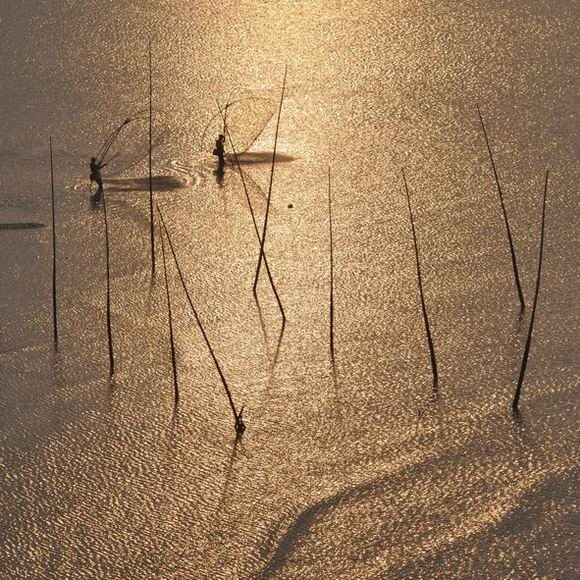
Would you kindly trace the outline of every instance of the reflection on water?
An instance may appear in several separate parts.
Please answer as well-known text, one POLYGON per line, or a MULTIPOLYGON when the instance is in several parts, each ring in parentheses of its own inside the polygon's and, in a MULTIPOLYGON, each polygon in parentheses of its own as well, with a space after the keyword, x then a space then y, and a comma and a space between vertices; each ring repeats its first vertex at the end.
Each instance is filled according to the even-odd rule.
POLYGON ((121 2, 24 3, 8 0, 0 8, 2 40, 0 207, 1 266, 0 403, 0 568, 6 578, 488 578, 575 577, 574 509, 578 310, 575 273, 580 251, 573 218, 577 203, 574 7, 565 2, 450 5, 413 2, 173 2, 171 6, 121 2), (87 163, 120 120, 147 107, 147 30, 152 30, 154 73, 154 190, 178 253, 188 290, 248 428, 237 441, 228 401, 171 261, 168 265, 181 400, 175 411, 163 273, 150 273, 146 122, 135 123, 119 143, 118 165, 103 169, 110 229, 112 313, 117 375, 109 382, 105 336, 104 247, 101 204, 89 211, 87 163), (543 175, 548 165, 552 175, 541 299, 519 418, 509 412, 530 313, 520 320, 501 214, 475 103, 484 108, 528 302, 534 289, 543 175), (211 150, 223 123, 219 109, 225 110, 240 152, 249 199, 261 224, 266 204, 280 80, 285 64, 289 69, 265 251, 288 318, 285 328, 264 271, 255 298, 252 289, 259 247, 237 168, 229 163, 219 175, 211 150), (439 398, 434 398, 401 170, 403 164, 410 184, 426 299, 439 368, 439 398), (50 223, 47 134, 53 137, 57 191, 59 350, 52 347, 50 229, 30 227, 50 223), (332 167, 335 307, 334 362, 329 349, 329 284, 327 168, 332 167))

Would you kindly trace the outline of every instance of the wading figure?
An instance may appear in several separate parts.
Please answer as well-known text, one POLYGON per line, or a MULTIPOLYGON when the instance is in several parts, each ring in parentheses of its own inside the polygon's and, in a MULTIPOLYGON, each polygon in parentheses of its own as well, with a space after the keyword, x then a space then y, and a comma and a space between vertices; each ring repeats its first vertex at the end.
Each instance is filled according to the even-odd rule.
POLYGON ((90 163, 90 184, 92 187, 92 181, 96 182, 98 187, 95 197, 100 200, 103 192, 103 185, 101 173, 101 169, 107 164, 99 163, 95 157, 92 157, 90 163))
POLYGON ((221 133, 215 143, 215 148, 212 153, 218 157, 218 168, 217 168, 219 172, 223 171, 224 165, 224 154, 225 136, 221 133))

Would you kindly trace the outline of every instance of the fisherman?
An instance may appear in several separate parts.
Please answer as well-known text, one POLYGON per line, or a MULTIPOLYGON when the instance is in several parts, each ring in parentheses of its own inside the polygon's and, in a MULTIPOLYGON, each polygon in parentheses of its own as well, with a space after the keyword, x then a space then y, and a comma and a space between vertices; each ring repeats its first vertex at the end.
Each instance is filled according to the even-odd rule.
POLYGON ((235 425, 237 437, 241 437, 243 434, 246 428, 245 424, 242 418, 242 414, 244 409, 243 405, 239 413, 236 417, 236 421, 235 425))
POLYGON ((224 134, 219 134, 218 138, 215 143, 215 148, 213 152, 218 158, 218 171, 223 171, 224 165, 224 152, 225 138, 224 134))
POLYGON ((93 181, 97 183, 98 188, 96 193, 96 197, 100 198, 103 192, 103 185, 101 173, 101 169, 106 166, 106 163, 99 163, 95 157, 92 157, 90 163, 90 185, 93 181))

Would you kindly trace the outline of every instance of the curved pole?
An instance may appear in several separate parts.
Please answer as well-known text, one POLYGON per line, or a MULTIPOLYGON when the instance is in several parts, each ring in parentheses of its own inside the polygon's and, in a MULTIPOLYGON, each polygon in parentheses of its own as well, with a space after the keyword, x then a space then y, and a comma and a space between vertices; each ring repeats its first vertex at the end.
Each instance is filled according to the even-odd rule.
POLYGON ((174 246, 159 206, 157 206, 157 211, 159 215, 170 247, 181 283, 192 311, 218 373, 221 381, 226 393, 234 418, 236 431, 240 432, 241 425, 244 425, 241 416, 243 409, 238 413, 230 390, 223 372, 203 326, 200 318, 194 305, 186 285, 184 277, 179 264, 174 246))
POLYGON ((99 164, 101 164, 106 156, 111 147, 124 127, 134 119, 128 117, 124 122, 115 129, 112 132, 105 141, 99 150, 96 157, 99 164))
POLYGON ((275 136, 269 185, 266 210, 265 215, 263 229, 260 244, 260 252, 255 277, 253 287, 253 291, 255 295, 260 273, 261 266, 264 255, 264 249, 266 237, 270 206, 275 165, 277 144, 282 108, 285 91, 288 67, 286 65, 284 76, 276 126, 275 136))
POLYGON ((423 290, 421 269, 418 246, 414 222, 409 193, 405 173, 403 168, 402 173, 403 179, 410 219, 413 240, 416 260, 417 277, 421 304, 426 333, 430 354, 433 379, 432 389, 436 394, 438 387, 438 375, 436 358, 434 345, 431 333, 427 310, 423 290))
POLYGON ((524 350, 522 362, 517 386, 512 404, 512 412, 517 413, 519 409, 519 401, 524 380, 531 344, 533 333, 533 329, 537 307, 540 288, 544 241, 546 200, 548 187, 548 179, 549 173, 546 169, 545 178, 542 211, 540 241, 539 254, 537 275, 535 291, 527 338, 524 350))
POLYGON ((166 259, 165 247, 161 222, 159 222, 159 233, 161 241, 162 259, 163 265, 166 296, 168 311, 168 322, 170 345, 173 375, 174 393, 174 402, 176 408, 179 401, 179 391, 177 369, 176 353, 173 326, 173 320, 171 298, 168 281, 166 259))
POLYGON ((525 310, 525 303, 520 281, 516 258, 515 250, 512 237, 507 214, 504 202, 503 195, 499 179, 493 157, 491 148, 482 115, 478 103, 477 108, 483 131, 495 179, 503 215, 510 251, 513 271, 515 283, 520 303, 521 309, 525 310))
MULTIPOLYGON (((224 120, 225 134, 227 135, 234 157, 238 171, 240 175, 244 191, 252 219, 256 236, 261 249, 262 247, 262 240, 259 231, 252 204, 250 198, 244 175, 234 143, 224 118, 222 114, 224 120)), ((285 311, 283 306, 275 284, 273 278, 265 253, 264 254, 263 258, 269 281, 275 296, 279 308, 281 313, 284 327, 286 321, 285 311)), ((218 110, 220 107, 219 102, 218 104, 218 110)))

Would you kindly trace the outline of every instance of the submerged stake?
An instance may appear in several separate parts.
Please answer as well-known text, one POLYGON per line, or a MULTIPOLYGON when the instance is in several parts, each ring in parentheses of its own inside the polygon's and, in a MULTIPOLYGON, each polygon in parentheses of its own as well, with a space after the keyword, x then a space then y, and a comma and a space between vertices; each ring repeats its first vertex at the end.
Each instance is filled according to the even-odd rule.
POLYGON ((153 195, 152 172, 152 95, 153 91, 152 76, 152 63, 151 40, 149 40, 148 52, 149 60, 149 132, 148 155, 149 187, 149 198, 150 220, 150 237, 151 253, 152 275, 155 273, 155 244, 154 229, 153 206, 153 195))
POLYGON ((330 256, 330 347, 331 357, 334 365, 335 354, 334 347, 334 277, 333 254, 332 204, 331 197, 331 171, 329 165, 328 170, 328 202, 329 224, 329 234, 330 256))
POLYGON ((170 295, 167 272, 165 249, 162 228, 160 222, 159 226, 159 230, 161 242, 162 258, 164 271, 164 275, 168 313, 168 321, 171 356, 173 373, 174 393, 175 406, 177 406, 179 401, 179 392, 177 371, 176 356, 173 328, 172 311, 171 299, 170 295))
POLYGON ((106 204, 106 196, 103 191, 103 211, 105 230, 106 252, 106 317, 108 342, 109 366, 110 375, 113 375, 114 371, 114 358, 112 334, 111 313, 110 288, 110 258, 109 239, 108 224, 106 204))
POLYGON ((515 250, 512 237, 507 214, 504 202, 503 195, 499 179, 493 157, 492 152, 487 133, 479 105, 476 105, 484 134, 485 139, 496 183, 503 215, 510 252, 515 283, 520 303, 521 310, 525 310, 525 303, 520 281, 516 258, 515 250))
POLYGON ((207 347, 220 377, 220 379, 227 395, 228 399, 234 418, 236 431, 239 436, 244 429, 246 429, 241 417, 243 410, 243 406, 238 414, 232 395, 222 370, 197 312, 190 295, 182 272, 177 257, 176 252, 167 227, 165 223, 159 206, 157 206, 157 211, 160 217, 174 260, 177 272, 191 309, 202 334, 207 347))
POLYGON ((52 219, 52 294, 53 316, 53 332, 55 345, 58 345, 58 331, 57 308, 57 295, 56 272, 56 244, 55 213, 54 173, 53 166, 53 157, 52 140, 49 136, 50 165, 51 183, 51 197, 52 219))
MULTIPOLYGON (((244 191, 254 227, 255 232, 261 249, 262 249, 262 241, 247 187, 237 152, 230 133, 227 126, 225 117, 222 113, 222 119, 223 117, 225 135, 227 135, 241 179, 244 191)), ((286 315, 271 272, 266 256, 265 251, 263 254, 264 265, 266 269, 269 281, 273 291, 282 316, 283 321, 282 324, 285 325, 286 319, 286 315)), ((221 114, 221 109, 218 102, 218 108, 221 114)))
POLYGON ((433 379, 432 389, 437 394, 438 382, 438 376, 435 350, 432 338, 423 290, 421 270, 418 246, 413 216, 408 188, 403 168, 402 173, 407 200, 413 238, 416 261, 417 277, 423 316, 430 354, 433 379))
POLYGON ((274 143, 269 185, 267 203, 262 234, 260 244, 260 252, 253 287, 254 294, 256 294, 256 290, 259 278, 261 266, 264 255, 264 249, 266 238, 270 207, 276 156, 277 143, 283 102, 284 98, 288 67, 286 65, 284 76, 281 95, 278 112, 274 143))
POLYGON ((512 411, 517 413, 518 409, 520 396, 525 374, 532 341, 534 323, 540 287, 544 240, 545 224, 545 217, 546 201, 548 185, 548 170, 546 170, 542 209, 541 227, 538 266, 536 284, 533 304, 528 333, 523 355, 519 378, 512 404, 512 411))

